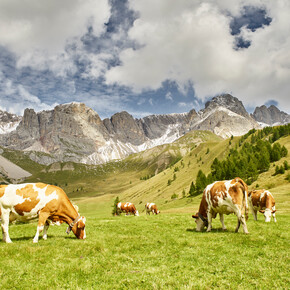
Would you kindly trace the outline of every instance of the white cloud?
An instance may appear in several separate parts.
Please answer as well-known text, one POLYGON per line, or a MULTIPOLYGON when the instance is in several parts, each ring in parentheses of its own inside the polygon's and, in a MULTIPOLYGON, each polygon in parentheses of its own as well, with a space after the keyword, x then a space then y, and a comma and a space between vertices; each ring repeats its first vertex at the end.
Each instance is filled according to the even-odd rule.
POLYGON ((112 59, 112 55, 107 53, 103 53, 97 54, 90 53, 88 54, 84 54, 80 57, 80 61, 84 60, 88 63, 86 67, 85 71, 82 75, 82 77, 87 78, 91 78, 96 79, 105 73, 108 67, 108 61, 112 59))
POLYGON ((97 1, 91 0, 84 1, 76 0, 64 0, 60 1, 56 0, 44 1, 40 0, 25 0, 21 1, 15 0, 0 0, 0 43, 7 46, 12 50, 20 54, 24 51, 43 50, 50 52, 57 52, 62 51, 67 41, 70 39, 84 35, 89 25, 93 27, 95 35, 99 35, 104 30, 104 24, 108 19, 110 15, 110 8, 107 0, 101 0, 97 1))
POLYGON ((110 14, 110 8, 108 0, 101 0, 97 1, 91 0, 84 1, 76 0, 49 0, 51 1, 27 0, 20 1, 14 0, 0 0, 0 44, 16 54, 18 67, 29 66, 35 69, 50 69, 58 76, 64 76, 68 72, 73 73, 76 69, 70 56, 65 49, 67 44, 73 42, 78 45, 79 39, 87 32, 87 28, 91 26, 95 35, 98 36, 104 31, 104 24, 108 21, 110 14))
POLYGON ((4 110, 15 114, 22 115, 26 107, 27 108, 32 108, 36 111, 48 110, 51 109, 57 105, 56 103, 49 105, 41 101, 38 97, 33 95, 26 90, 22 85, 15 85, 11 80, 3 78, 3 75, 0 71, 0 78, 2 79, 1 84, 1 89, 0 93, 1 105, 2 110, 4 110))
POLYGON ((221 0, 194 1, 190 0, 150 0, 144 1, 130 0, 131 7, 140 13, 140 18, 135 21, 129 33, 130 38, 142 45, 140 49, 125 49, 120 55, 121 65, 110 69, 106 74, 107 84, 119 83, 133 88, 136 93, 148 89, 158 89, 165 80, 175 80, 182 87, 191 80, 198 97, 203 100, 210 96, 224 92, 231 92, 248 106, 260 105, 271 99, 277 100, 282 110, 290 111, 289 95, 290 87, 290 23, 289 19, 290 11, 290 2, 281 0, 274 1, 258 0, 241 0, 237 1, 221 0), (238 16, 243 5, 253 5, 266 9, 268 16, 272 18, 271 24, 254 32, 246 29, 242 29, 242 35, 251 41, 251 45, 248 49, 234 50, 235 39, 230 30, 231 13, 238 16))

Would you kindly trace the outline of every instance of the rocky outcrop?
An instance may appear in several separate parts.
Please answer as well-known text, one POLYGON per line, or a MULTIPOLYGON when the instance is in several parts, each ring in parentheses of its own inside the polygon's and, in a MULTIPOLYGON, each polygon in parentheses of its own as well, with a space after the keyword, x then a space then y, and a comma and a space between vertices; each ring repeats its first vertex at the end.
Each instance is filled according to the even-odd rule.
POLYGON ((18 116, 14 114, 9 113, 5 111, 0 110, 0 134, 10 132, 16 129, 16 128, 19 124, 22 118, 21 116, 18 116))
POLYGON ((254 119, 248 114, 241 101, 234 97, 228 94, 215 97, 210 101, 206 103, 205 108, 198 113, 200 118, 197 122, 193 127, 193 129, 204 130, 208 130, 214 132, 215 134, 225 138, 232 136, 237 136, 245 134, 250 130, 254 128, 258 129, 260 127, 254 119))
POLYGON ((269 126, 276 125, 281 125, 285 124, 290 123, 290 115, 284 112, 279 110, 276 106, 272 105, 268 107, 267 108, 265 105, 258 107, 257 106, 252 116, 256 121, 264 124, 265 125, 271 125, 269 126))
POLYGON ((130 154, 142 151, 162 144, 171 143, 191 130, 209 130, 224 138, 245 134, 251 129, 260 127, 255 119, 263 120, 273 124, 278 121, 284 122, 289 121, 287 114, 279 111, 276 107, 262 107, 256 109, 253 115, 249 115, 241 102, 236 98, 228 94, 215 97, 205 104, 205 108, 196 113, 194 109, 187 113, 160 115, 153 115, 137 119, 125 111, 115 114, 110 118, 102 120, 96 112, 82 103, 73 103, 56 106, 53 110, 36 113, 33 109, 26 109, 18 127, 13 131, 6 134, 0 134, 0 145, 19 150, 30 151, 29 155, 32 160, 44 164, 68 161, 94 164, 98 164, 125 157, 130 154))

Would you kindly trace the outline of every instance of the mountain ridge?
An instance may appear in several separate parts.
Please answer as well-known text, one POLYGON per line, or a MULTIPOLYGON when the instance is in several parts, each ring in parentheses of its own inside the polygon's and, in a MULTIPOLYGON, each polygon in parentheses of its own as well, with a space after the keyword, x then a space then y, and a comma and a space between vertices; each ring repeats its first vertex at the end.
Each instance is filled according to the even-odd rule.
MULTIPOLYGON (((256 120, 261 114, 248 114, 241 101, 227 93, 216 97, 206 103, 205 108, 197 112, 193 109, 187 113, 181 113, 158 115, 150 115, 139 119, 135 118, 126 111, 122 111, 102 120, 96 112, 82 103, 75 102, 56 106, 53 110, 42 111, 37 113, 32 109, 26 109, 23 116, 14 130, 0 135, 0 145, 8 148, 31 152, 30 159, 43 164, 48 164, 59 161, 70 161, 91 164, 100 164, 111 160, 120 159, 132 154, 163 144, 171 143, 192 130, 208 130, 224 138, 242 135, 253 129, 262 128, 256 120), (42 155, 34 152, 42 152, 42 155)), ((278 120, 279 109, 271 108, 272 116, 278 120)), ((281 112, 280 120, 287 120, 287 113, 281 112)))

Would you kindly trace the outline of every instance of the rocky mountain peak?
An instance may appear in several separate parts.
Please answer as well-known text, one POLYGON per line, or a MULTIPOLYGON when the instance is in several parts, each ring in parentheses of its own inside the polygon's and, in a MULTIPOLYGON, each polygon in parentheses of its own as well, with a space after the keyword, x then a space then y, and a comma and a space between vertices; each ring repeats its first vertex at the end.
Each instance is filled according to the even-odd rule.
POLYGON ((223 107, 239 115, 241 115, 245 117, 249 117, 249 115, 246 110, 242 102, 235 97, 229 94, 223 94, 213 98, 205 104, 205 111, 207 111, 215 109, 218 107, 223 107))
POLYGON ((22 119, 22 117, 5 111, 0 110, 0 134, 6 133, 15 130, 18 125, 22 119))
POLYGON ((0 110, 0 122, 7 122, 5 123, 12 122, 18 122, 22 119, 21 116, 4 111, 0 110))
POLYGON ((257 122, 263 123, 267 125, 281 124, 286 124, 290 122, 290 115, 284 112, 279 110, 276 106, 272 105, 268 107, 264 105, 261 106, 256 108, 252 116, 257 122))

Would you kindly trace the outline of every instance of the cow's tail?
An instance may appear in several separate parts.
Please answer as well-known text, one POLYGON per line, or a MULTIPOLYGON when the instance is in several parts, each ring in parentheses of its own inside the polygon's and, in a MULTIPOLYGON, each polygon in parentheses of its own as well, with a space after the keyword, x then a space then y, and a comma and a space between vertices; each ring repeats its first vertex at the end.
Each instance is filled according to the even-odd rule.
POLYGON ((235 178, 237 182, 239 182, 242 186, 244 190, 243 189, 244 196, 244 200, 243 204, 245 205, 245 217, 247 221, 248 219, 248 188, 247 184, 240 178, 238 177, 236 178, 235 178))

